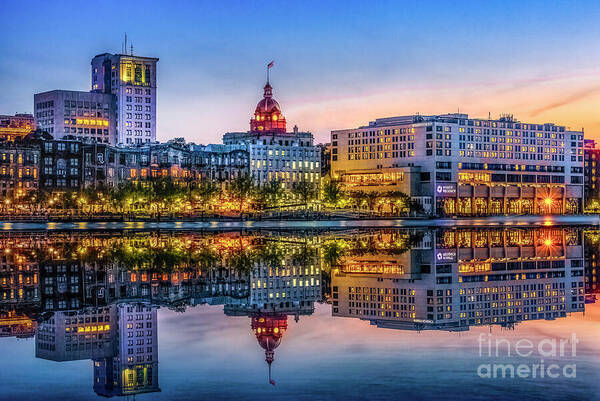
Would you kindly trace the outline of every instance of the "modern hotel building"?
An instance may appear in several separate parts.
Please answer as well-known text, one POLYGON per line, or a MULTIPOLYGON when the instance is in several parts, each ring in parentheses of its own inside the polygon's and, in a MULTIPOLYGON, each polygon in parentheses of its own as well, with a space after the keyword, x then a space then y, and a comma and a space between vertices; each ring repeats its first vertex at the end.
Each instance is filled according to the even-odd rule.
POLYGON ((523 123, 508 115, 495 120, 470 118, 467 114, 416 115, 377 119, 368 125, 352 129, 331 131, 331 178, 341 180, 346 189, 386 191, 397 189, 432 205, 435 214, 441 215, 558 214, 582 212, 584 181, 583 175, 584 147, 583 133, 550 123, 542 124, 523 123))

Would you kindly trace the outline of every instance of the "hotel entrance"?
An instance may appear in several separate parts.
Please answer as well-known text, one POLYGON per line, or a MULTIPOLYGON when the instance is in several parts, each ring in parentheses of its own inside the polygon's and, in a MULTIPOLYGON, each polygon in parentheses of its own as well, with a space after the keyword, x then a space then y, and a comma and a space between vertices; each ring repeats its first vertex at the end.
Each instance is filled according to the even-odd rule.
POLYGON ((443 198, 436 198, 436 214, 441 217, 452 216, 456 215, 456 198, 445 197, 443 198))
POLYGON ((537 213, 545 215, 554 214, 562 214, 562 200, 549 197, 541 198, 536 199, 537 207, 537 213))

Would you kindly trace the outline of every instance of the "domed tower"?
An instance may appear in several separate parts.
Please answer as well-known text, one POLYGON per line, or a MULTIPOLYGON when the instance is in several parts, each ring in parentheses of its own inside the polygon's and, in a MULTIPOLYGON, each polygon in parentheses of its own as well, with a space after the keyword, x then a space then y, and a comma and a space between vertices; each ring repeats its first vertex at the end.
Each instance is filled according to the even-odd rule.
POLYGON ((271 377, 271 365, 274 359, 274 350, 279 346, 282 337, 287 328, 287 315, 278 315, 276 316, 258 316, 252 318, 251 326, 255 334, 259 344, 265 351, 266 361, 268 365, 269 381, 270 384, 275 385, 274 381, 271 377))
POLYGON ((272 96, 272 88, 268 80, 264 88, 264 95, 263 99, 259 101, 256 107, 254 115, 250 122, 250 132, 265 132, 286 133, 286 122, 285 118, 282 114, 278 103, 272 96))

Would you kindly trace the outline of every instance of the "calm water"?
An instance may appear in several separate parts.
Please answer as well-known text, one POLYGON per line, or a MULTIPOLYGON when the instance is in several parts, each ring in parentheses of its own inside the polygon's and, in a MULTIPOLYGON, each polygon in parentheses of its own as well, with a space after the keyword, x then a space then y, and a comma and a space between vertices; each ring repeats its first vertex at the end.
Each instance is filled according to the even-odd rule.
POLYGON ((273 232, 269 231, 220 232, 177 231, 16 232, 0 234, 0 364, 1 400, 57 399, 64 400, 98 399, 102 396, 144 400, 231 399, 375 400, 379 399, 599 399, 600 386, 600 308, 597 304, 600 231, 592 227, 545 227, 366 229, 273 232))

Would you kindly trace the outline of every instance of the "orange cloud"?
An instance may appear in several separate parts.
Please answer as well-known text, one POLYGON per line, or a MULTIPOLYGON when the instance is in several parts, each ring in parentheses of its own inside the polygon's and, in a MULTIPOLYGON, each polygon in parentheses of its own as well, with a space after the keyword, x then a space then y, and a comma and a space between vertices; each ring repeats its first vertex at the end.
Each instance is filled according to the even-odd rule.
POLYGON ((593 86, 595 87, 585 89, 577 92, 561 99, 557 101, 550 103, 535 110, 530 113, 531 116, 535 116, 547 111, 561 107, 568 104, 580 101, 593 95, 600 92, 600 86, 593 86))

